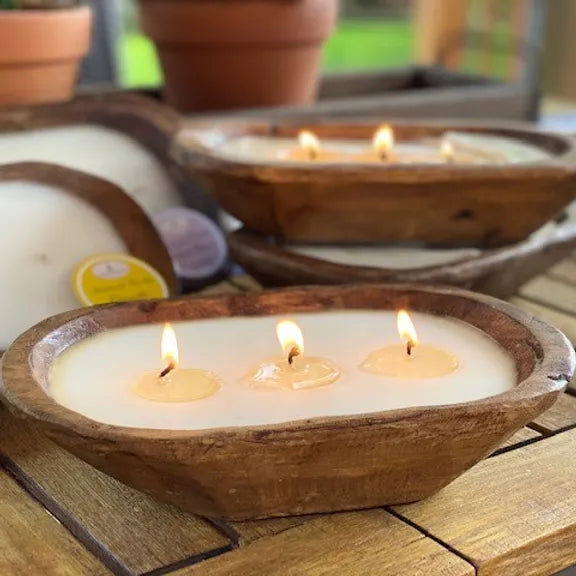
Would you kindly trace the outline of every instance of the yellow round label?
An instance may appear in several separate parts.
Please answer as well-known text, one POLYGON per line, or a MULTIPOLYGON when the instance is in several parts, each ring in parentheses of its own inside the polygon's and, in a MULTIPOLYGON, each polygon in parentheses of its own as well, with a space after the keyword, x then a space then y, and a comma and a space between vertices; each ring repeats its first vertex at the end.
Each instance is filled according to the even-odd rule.
POLYGON ((74 292, 79 302, 84 305, 94 305, 122 301, 162 298, 169 295, 167 286, 163 278, 155 269, 145 262, 130 255, 118 253, 107 253, 94 255, 84 260, 78 265, 73 274, 73 286, 74 292))

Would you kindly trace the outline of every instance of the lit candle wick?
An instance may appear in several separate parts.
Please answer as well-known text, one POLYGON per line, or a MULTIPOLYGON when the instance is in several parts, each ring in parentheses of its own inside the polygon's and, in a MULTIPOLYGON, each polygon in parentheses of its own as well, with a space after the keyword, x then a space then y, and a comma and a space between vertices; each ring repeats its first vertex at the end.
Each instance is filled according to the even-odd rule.
POLYGON ((311 132, 307 131, 301 131, 298 136, 299 144, 302 149, 307 155, 309 160, 312 161, 316 160, 318 158, 321 148, 319 139, 311 132))
POLYGON ((377 156, 382 162, 386 162, 392 160, 392 152, 394 145, 394 135, 390 126, 386 125, 376 131, 373 138, 373 148, 377 156))
POLYGON ((159 373, 159 378, 163 378, 178 366, 179 357, 178 346, 176 336, 174 331, 170 324, 166 323, 162 334, 161 347, 161 356, 163 361, 168 361, 168 365, 159 373))
POLYGON ((412 351, 415 347, 415 343, 410 339, 408 339, 406 345, 406 347, 407 355, 410 356, 412 355, 412 351))
POLYGON ((455 163, 455 156, 454 149, 452 145, 448 140, 443 140, 441 147, 441 154, 444 159, 446 163, 455 163))
POLYGON ((293 346, 290 350, 288 354, 288 362, 291 366, 294 362, 294 358, 300 355, 301 353, 300 349, 296 346, 293 346))
POLYGON ((406 354, 411 357, 413 349, 417 346, 418 342, 416 331, 408 313, 404 310, 399 310, 397 317, 397 326, 398 332, 401 338, 406 344, 406 354))
POLYGON ((160 373, 159 378, 163 378, 173 370, 176 368, 176 363, 172 360, 170 362, 167 367, 163 369, 160 373))

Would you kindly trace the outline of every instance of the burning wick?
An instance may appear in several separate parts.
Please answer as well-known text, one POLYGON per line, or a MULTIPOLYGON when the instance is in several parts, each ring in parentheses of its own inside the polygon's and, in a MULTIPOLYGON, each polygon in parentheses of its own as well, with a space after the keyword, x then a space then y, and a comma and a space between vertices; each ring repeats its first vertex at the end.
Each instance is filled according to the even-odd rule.
POLYGON ((165 377, 168 374, 174 369, 176 368, 176 364, 174 362, 170 362, 167 367, 162 370, 159 376, 161 378, 165 377))
POLYGON ((292 365, 295 357, 300 355, 300 350, 295 346, 293 347, 292 347, 288 354, 288 362, 291 366, 292 365))
POLYGON ((392 152, 394 145, 394 135, 390 126, 386 125, 378 129, 374 135, 372 142, 374 151, 381 161, 390 161, 392 158, 392 152))
POLYGON ((319 139, 310 131, 303 131, 299 133, 298 139, 300 146, 308 156, 309 160, 313 161, 317 159, 320 153, 321 148, 319 139))
POLYGON ((161 356, 163 361, 168 361, 168 365, 160 373, 159 378, 163 378, 178 366, 179 359, 179 355, 177 341, 175 333, 173 329, 169 323, 166 323, 163 331, 161 343, 161 356))
POLYGON ((287 354, 288 364, 292 366, 294 361, 294 358, 303 354, 304 346, 302 333, 298 325, 291 321, 284 320, 284 321, 279 322, 276 328, 277 336, 284 353, 287 354))
POLYGON ((399 310, 397 317, 397 326, 399 334, 402 340, 406 345, 406 351, 408 356, 412 356, 412 351, 418 344, 418 338, 413 324, 408 313, 404 310, 399 310))
POLYGON ((441 154, 444 159, 447 163, 454 163, 455 161, 454 152, 454 148, 452 144, 448 141, 444 140, 441 145, 441 154))

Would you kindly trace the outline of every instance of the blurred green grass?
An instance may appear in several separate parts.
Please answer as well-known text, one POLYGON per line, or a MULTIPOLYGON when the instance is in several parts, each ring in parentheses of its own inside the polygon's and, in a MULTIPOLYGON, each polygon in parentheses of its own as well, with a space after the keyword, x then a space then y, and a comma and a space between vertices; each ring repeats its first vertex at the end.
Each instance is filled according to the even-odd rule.
MULTIPOLYGON (((341 20, 337 30, 324 48, 323 63, 324 70, 333 71, 358 70, 397 66, 408 63, 412 60, 413 44, 413 31, 409 22, 402 20, 341 20)), ((122 38, 120 46, 121 80, 125 87, 149 87, 158 86, 163 80, 153 44, 142 34, 135 32, 127 32, 122 38)))

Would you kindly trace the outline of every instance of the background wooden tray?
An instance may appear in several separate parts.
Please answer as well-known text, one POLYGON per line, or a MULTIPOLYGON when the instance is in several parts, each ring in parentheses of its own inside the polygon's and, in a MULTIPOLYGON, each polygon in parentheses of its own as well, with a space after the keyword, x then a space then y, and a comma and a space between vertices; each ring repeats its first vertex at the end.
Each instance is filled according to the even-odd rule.
POLYGON ((262 164, 239 161, 218 153, 217 146, 228 139, 244 135, 269 135, 295 138, 301 129, 310 129, 321 138, 369 139, 380 124, 358 120, 347 122, 276 123, 269 121, 221 120, 189 121, 178 136, 174 146, 174 155, 190 174, 200 180, 226 211, 243 222, 248 229, 298 242, 344 243, 418 241, 434 245, 498 246, 520 241, 560 213, 576 194, 576 152, 574 141, 564 136, 544 133, 515 125, 464 124, 445 121, 441 123, 415 123, 395 121, 391 124, 399 140, 438 136, 449 130, 476 132, 503 136, 527 142, 552 154, 549 160, 522 164, 496 165, 463 165, 297 164, 278 161, 262 164))
POLYGON ((340 264, 304 255, 288 250, 271 239, 243 230, 232 233, 228 239, 231 256, 251 274, 266 286, 282 286, 312 284, 340 284, 356 282, 412 282, 460 286, 503 298, 511 296, 519 286, 569 254, 576 248, 576 220, 568 220, 547 234, 542 233, 516 244, 501 248, 483 250, 480 254, 455 262, 422 268, 401 270, 340 264))

